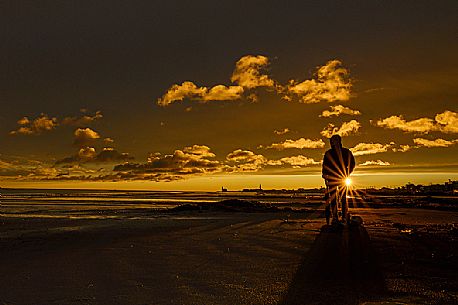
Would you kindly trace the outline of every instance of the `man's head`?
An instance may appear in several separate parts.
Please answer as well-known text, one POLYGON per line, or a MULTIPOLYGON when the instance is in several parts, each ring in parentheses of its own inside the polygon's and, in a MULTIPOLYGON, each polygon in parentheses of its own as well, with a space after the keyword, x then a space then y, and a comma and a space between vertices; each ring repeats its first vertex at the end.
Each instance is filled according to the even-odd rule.
POLYGON ((330 139, 330 143, 332 148, 335 149, 340 149, 342 147, 341 140, 341 136, 337 135, 333 135, 330 139))

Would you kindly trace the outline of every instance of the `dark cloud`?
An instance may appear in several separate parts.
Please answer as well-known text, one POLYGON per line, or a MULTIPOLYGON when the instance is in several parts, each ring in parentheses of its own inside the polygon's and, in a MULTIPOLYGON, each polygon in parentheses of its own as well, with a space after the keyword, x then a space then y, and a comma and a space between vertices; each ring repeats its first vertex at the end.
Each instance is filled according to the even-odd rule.
POLYGON ((100 119, 104 117, 101 111, 97 111, 94 115, 87 115, 87 114, 80 116, 66 117, 62 119, 61 124, 64 125, 79 127, 85 127, 89 125, 95 121, 100 119))
POLYGON ((180 150, 175 150, 173 154, 167 155, 163 155, 160 153, 150 153, 147 163, 126 163, 114 166, 114 171, 122 174, 122 175, 131 177, 131 179, 138 179, 158 181, 168 181, 181 179, 187 176, 214 173, 223 171, 224 165, 220 162, 213 159, 215 156, 211 151, 209 147, 204 145, 194 145, 180 150))
POLYGON ((61 159, 55 162, 56 165, 66 164, 70 164, 95 163, 114 163, 122 161, 128 161, 134 158, 127 153, 121 153, 113 148, 103 148, 103 150, 97 153, 95 147, 83 147, 79 149, 78 153, 72 156, 61 159))
POLYGON ((251 172, 257 171, 263 167, 267 164, 268 160, 267 158, 260 154, 255 154, 254 152, 247 150, 237 149, 227 155, 226 159, 231 166, 231 167, 226 170, 230 171, 251 172))
POLYGON ((35 119, 31 120, 30 121, 28 117, 24 117, 18 120, 17 122, 20 127, 16 130, 10 132, 11 135, 37 135, 50 131, 54 129, 58 126, 57 118, 53 117, 53 118, 48 117, 48 115, 42 113, 40 116, 35 119))

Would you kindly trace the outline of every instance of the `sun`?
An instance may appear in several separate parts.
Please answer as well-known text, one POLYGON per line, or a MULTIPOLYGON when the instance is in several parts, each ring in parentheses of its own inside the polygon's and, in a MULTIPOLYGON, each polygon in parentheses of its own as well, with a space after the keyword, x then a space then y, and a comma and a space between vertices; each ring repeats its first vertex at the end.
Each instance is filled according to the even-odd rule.
POLYGON ((345 180, 345 184, 347 187, 351 185, 352 184, 352 180, 350 178, 346 178, 345 180))

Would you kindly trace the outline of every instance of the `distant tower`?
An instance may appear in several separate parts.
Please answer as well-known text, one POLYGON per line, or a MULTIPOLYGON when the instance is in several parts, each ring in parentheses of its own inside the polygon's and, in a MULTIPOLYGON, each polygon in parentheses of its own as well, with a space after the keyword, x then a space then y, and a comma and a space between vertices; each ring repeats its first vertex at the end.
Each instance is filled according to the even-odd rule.
POLYGON ((259 190, 262 191, 262 185, 260 183, 259 188, 259 190))

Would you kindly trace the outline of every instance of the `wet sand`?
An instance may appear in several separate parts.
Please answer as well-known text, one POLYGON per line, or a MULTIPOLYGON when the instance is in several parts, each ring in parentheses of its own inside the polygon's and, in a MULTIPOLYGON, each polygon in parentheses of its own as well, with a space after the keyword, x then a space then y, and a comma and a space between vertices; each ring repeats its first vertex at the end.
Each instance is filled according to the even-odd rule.
POLYGON ((458 212, 452 212, 414 209, 356 209, 352 212, 361 216, 365 222, 363 227, 333 231, 323 226, 325 221, 318 213, 254 213, 208 212, 159 213, 115 219, 12 218, 1 217, 0 257, 2 274, 0 281, 0 304, 365 304, 458 304, 458 279, 457 243, 458 212))

